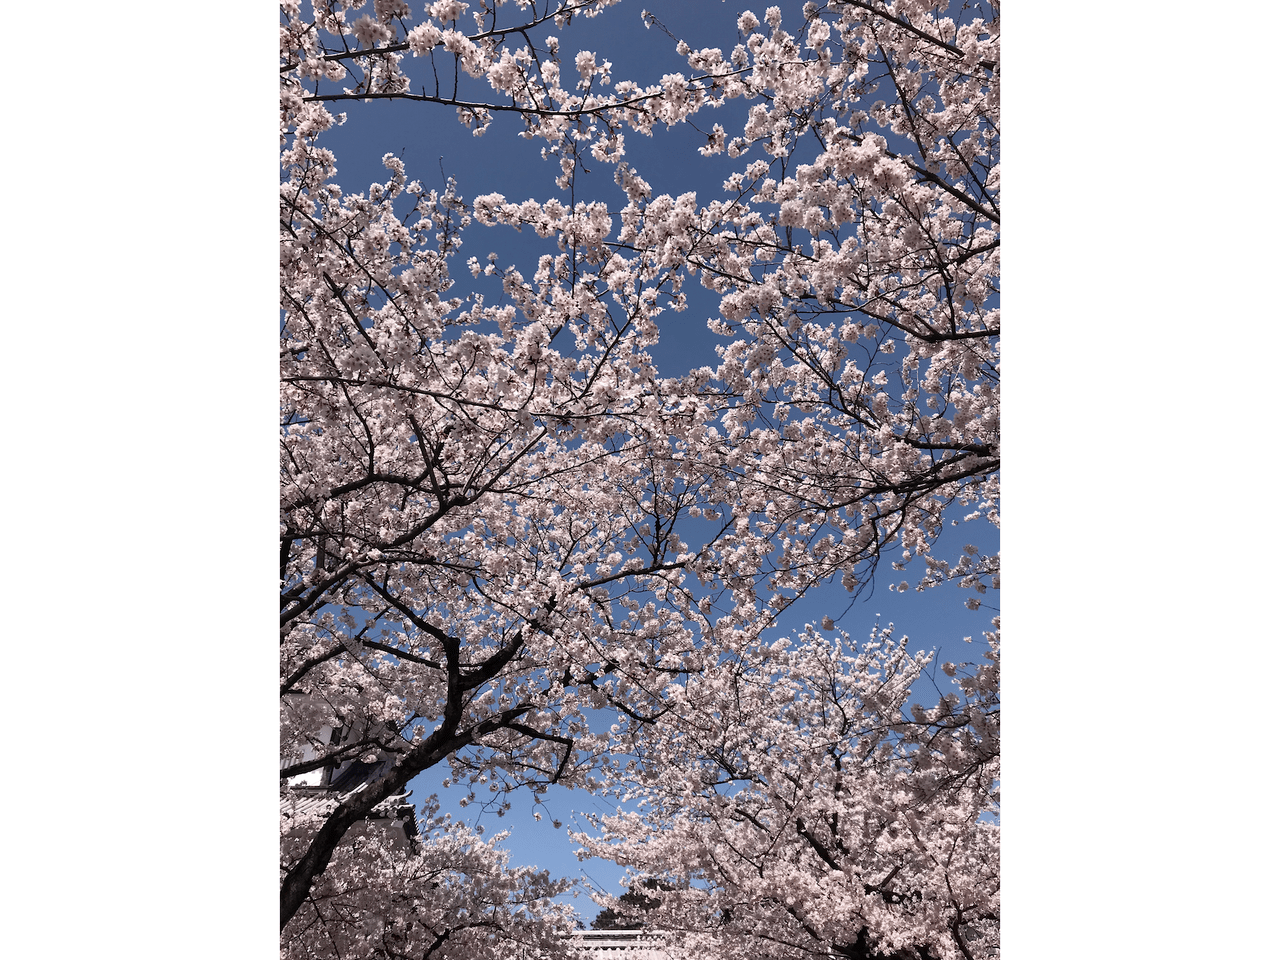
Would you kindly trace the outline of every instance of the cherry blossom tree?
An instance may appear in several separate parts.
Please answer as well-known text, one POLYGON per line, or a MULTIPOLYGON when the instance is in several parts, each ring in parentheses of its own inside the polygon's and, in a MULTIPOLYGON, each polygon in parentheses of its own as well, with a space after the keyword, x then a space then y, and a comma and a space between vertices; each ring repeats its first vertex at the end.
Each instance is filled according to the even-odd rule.
MULTIPOLYGON (((394 842, 386 829, 353 830, 355 836, 339 846, 282 939, 284 955, 333 958, 364 957, 415 958, 452 955, 507 960, 519 949, 531 955, 553 953, 572 927, 572 910, 550 899, 567 888, 567 881, 552 881, 544 871, 509 866, 509 855, 499 847, 505 833, 485 839, 466 826, 440 814, 434 800, 427 805, 418 841, 410 848, 394 842)), ((309 836, 304 819, 324 820, 336 799, 300 814, 296 803, 285 809, 283 832, 286 858, 296 855, 309 836)))
POLYGON ((686 680, 667 695, 679 706, 651 724, 634 726, 629 759, 616 758, 612 780, 624 800, 640 802, 638 811, 595 819, 595 832, 575 834, 589 853, 617 860, 648 880, 662 878, 666 892, 646 905, 646 922, 669 932, 684 931, 690 955, 735 957, 970 958, 998 953, 999 887, 998 829, 999 763, 998 633, 987 633, 988 648, 980 665, 942 665, 953 682, 930 709, 907 700, 930 658, 911 654, 888 626, 859 647, 846 634, 824 635, 812 628, 795 639, 759 644, 686 680))
MULTIPOLYGON (((393 756, 389 771, 291 829, 282 851, 281 928, 290 955, 479 956, 556 913, 543 903, 549 882, 509 869, 489 844, 446 883, 430 879, 460 835, 432 820, 416 859, 351 839, 363 821, 421 772, 439 766, 504 809, 506 790, 559 783, 593 788, 622 774, 606 758, 621 742, 644 752, 637 773, 677 755, 690 690, 712 690, 726 663, 778 674, 781 691, 822 659, 812 637, 764 662, 759 652, 779 614, 814 586, 837 578, 853 593, 869 583, 887 550, 895 567, 922 558, 921 587, 953 578, 981 593, 998 585, 998 561, 970 549, 952 563, 931 553, 952 504, 969 505, 968 519, 998 521, 998 10, 981 5, 953 19, 945 2, 805 4, 790 34, 777 7, 725 21, 730 51, 674 46, 688 68, 650 83, 613 79, 611 61, 591 50, 560 54, 575 18, 613 15, 616 2, 431 2, 420 16, 399 0, 281 2, 281 686, 284 801, 297 777, 353 759, 393 756), (495 115, 518 115, 521 137, 543 140, 561 198, 521 200, 427 189, 388 153, 386 180, 346 192, 324 134, 349 110, 371 100, 405 101, 405 110, 449 107, 478 135, 499 136, 495 115), (700 154, 741 160, 720 198, 658 195, 626 158, 626 136, 694 122, 704 113, 741 125, 741 136, 714 121, 700 154), (717 361, 676 377, 661 374, 650 356, 665 318, 709 295, 719 303, 707 326, 725 339, 717 361), (467 263, 471 278, 501 284, 498 296, 454 288, 462 234, 485 227, 530 231, 557 244, 527 264, 467 263), (585 163, 612 165, 616 193, 585 199, 585 163), (592 731, 590 710, 616 713, 617 733, 592 731), (333 726, 353 731, 336 745, 318 735, 333 726), (450 926, 463 912, 492 922, 450 926)), ((936 950, 938 923, 983 934, 995 909, 975 892, 973 908, 918 907, 862 917, 864 936, 936 950), (932 932, 901 933, 893 924, 933 924, 932 932)), ((852 763, 870 748, 886 781, 918 785, 934 751, 891 716, 892 698, 874 706, 885 736, 839 747, 852 763)), ((965 787, 909 799, 968 822, 988 809, 989 760, 965 787)), ((917 863, 899 889, 923 904, 964 872, 933 874, 917 863)), ((798 745, 820 728, 770 699, 759 723, 788 723, 798 745)), ((972 844, 972 864, 993 863, 994 829, 972 825, 972 844)), ((851 853, 859 884, 901 851, 851 853)), ((848 911, 831 921, 833 945, 858 942, 848 911)), ((865 695, 852 652, 828 667, 865 695)), ((975 891, 992 876, 973 866, 975 891)), ((953 729, 928 716, 921 729, 953 729)), ((661 817, 645 829, 677 829, 661 817)))

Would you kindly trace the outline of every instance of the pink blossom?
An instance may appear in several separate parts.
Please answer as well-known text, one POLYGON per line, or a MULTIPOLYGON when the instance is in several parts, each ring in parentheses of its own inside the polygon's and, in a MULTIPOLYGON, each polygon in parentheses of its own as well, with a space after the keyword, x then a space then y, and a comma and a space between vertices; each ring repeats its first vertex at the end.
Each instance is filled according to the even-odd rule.
POLYGON ((426 56, 434 46, 440 42, 442 34, 438 27, 433 23, 429 22, 417 25, 407 34, 406 41, 415 56, 426 56))
POLYGON ((365 16, 358 19, 352 26, 352 33, 358 42, 364 45, 372 47, 376 41, 384 41, 389 39, 391 35, 390 30, 370 17, 365 16))

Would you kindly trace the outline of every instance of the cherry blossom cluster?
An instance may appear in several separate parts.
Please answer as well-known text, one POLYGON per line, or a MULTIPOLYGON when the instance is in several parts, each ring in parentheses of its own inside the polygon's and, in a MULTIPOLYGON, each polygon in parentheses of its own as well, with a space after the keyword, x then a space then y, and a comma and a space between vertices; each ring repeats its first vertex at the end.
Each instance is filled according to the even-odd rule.
MULTIPOLYGON (((667 604, 696 558, 674 527, 695 497, 682 464, 704 431, 705 410, 660 388, 637 324, 575 299, 575 286, 554 262, 543 263, 530 283, 508 271, 505 304, 450 296, 448 262, 471 215, 452 191, 425 191, 388 155, 389 179, 355 195, 333 187, 329 154, 301 141, 287 153, 287 178, 282 188, 282 526, 281 691, 283 743, 311 747, 309 758, 284 765, 281 781, 371 752, 400 758, 395 776, 340 803, 286 873, 285 913, 292 918, 340 848, 339 839, 377 804, 425 768, 452 763, 457 777, 489 788, 572 781, 603 746, 589 731, 581 710, 631 698, 632 673, 611 674, 618 662, 687 657, 694 647, 680 606, 667 604), (316 731, 336 724, 368 731, 336 745, 318 742, 316 731), (395 210, 402 194, 415 201, 407 214, 395 210)), ((549 210, 559 234, 590 233, 591 211, 549 210)))
MULTIPOLYGON (((509 960, 514 956, 552 956, 574 923, 572 909, 551 899, 567 889, 568 882, 552 880, 546 872, 512 865, 501 846, 505 833, 485 838, 474 830, 439 813, 434 803, 427 803, 419 837, 410 848, 378 824, 354 831, 356 835, 336 851, 332 862, 282 934, 282 955, 332 960, 379 958, 403 960, 448 956, 487 960, 509 960)), ((285 823, 281 853, 286 864, 309 840, 307 830, 292 819, 285 823)))
MULTIPOLYGON (((679 940, 692 956, 798 958, 822 955, 956 960, 998 954, 999 655, 997 622, 979 665, 941 665, 951 682, 931 709, 908 701, 912 688, 923 686, 928 656, 908 654, 905 639, 892 640, 892 625, 873 633, 870 643, 852 645, 848 636, 810 630, 793 640, 756 645, 667 690, 671 710, 653 723, 630 725, 630 754, 617 757, 610 783, 635 810, 593 819, 594 830, 574 834, 588 854, 610 857, 665 891, 644 919, 656 928, 685 933, 679 940)), ((601 902, 621 909, 618 898, 601 897, 601 902)))
POLYGON ((480 135, 488 129, 495 111, 517 112, 526 120, 526 134, 555 142, 568 138, 594 141, 597 157, 622 152, 616 129, 623 124, 648 133, 656 122, 675 123, 707 101, 724 95, 723 80, 738 71, 717 57, 703 56, 704 74, 687 79, 678 73, 664 77, 661 83, 642 86, 627 80, 612 87, 611 62, 592 51, 576 51, 567 67, 562 63, 558 34, 538 37, 542 30, 566 28, 574 17, 594 17, 620 0, 556 0, 539 5, 531 0, 481 0, 476 4, 448 0, 429 4, 416 22, 407 3, 374 1, 371 12, 367 0, 315 0, 307 17, 298 3, 282 3, 281 52, 282 120, 286 131, 305 119, 307 106, 343 100, 400 99, 455 105, 460 120, 480 135), (419 75, 413 68, 413 59, 427 61, 432 69, 419 75), (451 84, 441 84, 437 64, 450 70, 451 84), (459 81, 478 98, 459 97, 459 81))

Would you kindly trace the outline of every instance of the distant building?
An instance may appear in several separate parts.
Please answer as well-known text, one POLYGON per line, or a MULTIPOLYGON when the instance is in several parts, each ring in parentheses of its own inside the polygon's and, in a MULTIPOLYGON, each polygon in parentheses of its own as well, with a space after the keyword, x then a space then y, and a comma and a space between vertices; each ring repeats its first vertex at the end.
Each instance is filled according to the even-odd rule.
MULTIPOLYGON (((394 764, 394 758, 378 750, 374 760, 355 759, 316 769, 289 779, 281 798, 281 813, 284 821, 295 820, 300 823, 324 818, 343 801, 359 792, 389 771, 394 764)), ((353 826, 348 833, 349 839, 373 829, 385 829, 390 833, 396 846, 413 849, 417 842, 418 833, 413 804, 408 801, 411 790, 387 798, 375 806, 362 825, 353 826)), ((337 746, 350 737, 350 729, 326 727, 320 729, 319 738, 337 746)), ((309 760, 317 755, 311 745, 304 745, 302 755, 289 758, 289 764, 309 760)))
POLYGON ((587 960, 679 960, 684 955, 675 953, 667 947, 665 935, 661 931, 647 930, 585 930, 570 934, 566 956, 587 958, 587 960))

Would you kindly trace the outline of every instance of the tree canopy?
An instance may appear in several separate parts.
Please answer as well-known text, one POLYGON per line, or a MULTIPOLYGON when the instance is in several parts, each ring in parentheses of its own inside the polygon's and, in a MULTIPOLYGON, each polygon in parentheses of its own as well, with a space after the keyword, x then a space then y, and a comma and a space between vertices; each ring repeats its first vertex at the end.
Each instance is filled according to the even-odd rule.
POLYGON ((922 566, 918 587, 957 581, 981 594, 999 585, 998 559, 971 547, 946 558, 932 548, 951 519, 999 523, 999 5, 843 0, 723 15, 723 46, 697 49, 671 38, 683 70, 635 79, 613 77, 609 52, 573 49, 575 23, 624 11, 618 0, 437 0, 420 13, 399 0, 281 2, 281 786, 285 806, 301 776, 354 760, 391 759, 376 777, 284 821, 280 919, 284 952, 295 957, 508 957, 515 947, 550 950, 572 918, 548 899, 561 888, 545 874, 509 866, 500 847, 426 802, 416 850, 402 850, 361 824, 421 772, 438 766, 456 780, 504 792, 560 784, 615 794, 641 804, 578 839, 664 889, 652 921, 700 939, 703 956, 998 956, 998 623, 974 663, 942 666, 953 682, 927 707, 911 694, 927 660, 885 634, 859 644, 827 619, 784 637, 778 615, 831 581, 855 595, 888 567, 922 566), (356 192, 337 184, 338 159, 325 140, 342 115, 383 99, 484 135, 543 141, 549 197, 462 196, 452 180, 433 190, 388 151, 385 179, 356 192), (722 156, 736 163, 719 196, 657 194, 627 156, 627 139, 697 123, 706 141, 687 162, 722 156), (653 360, 671 318, 702 309, 708 329, 722 340, 715 361, 672 373, 653 360), (523 261, 456 264, 463 237, 488 227, 540 241, 523 261), (582 173, 590 166, 614 171, 606 190, 582 173))

